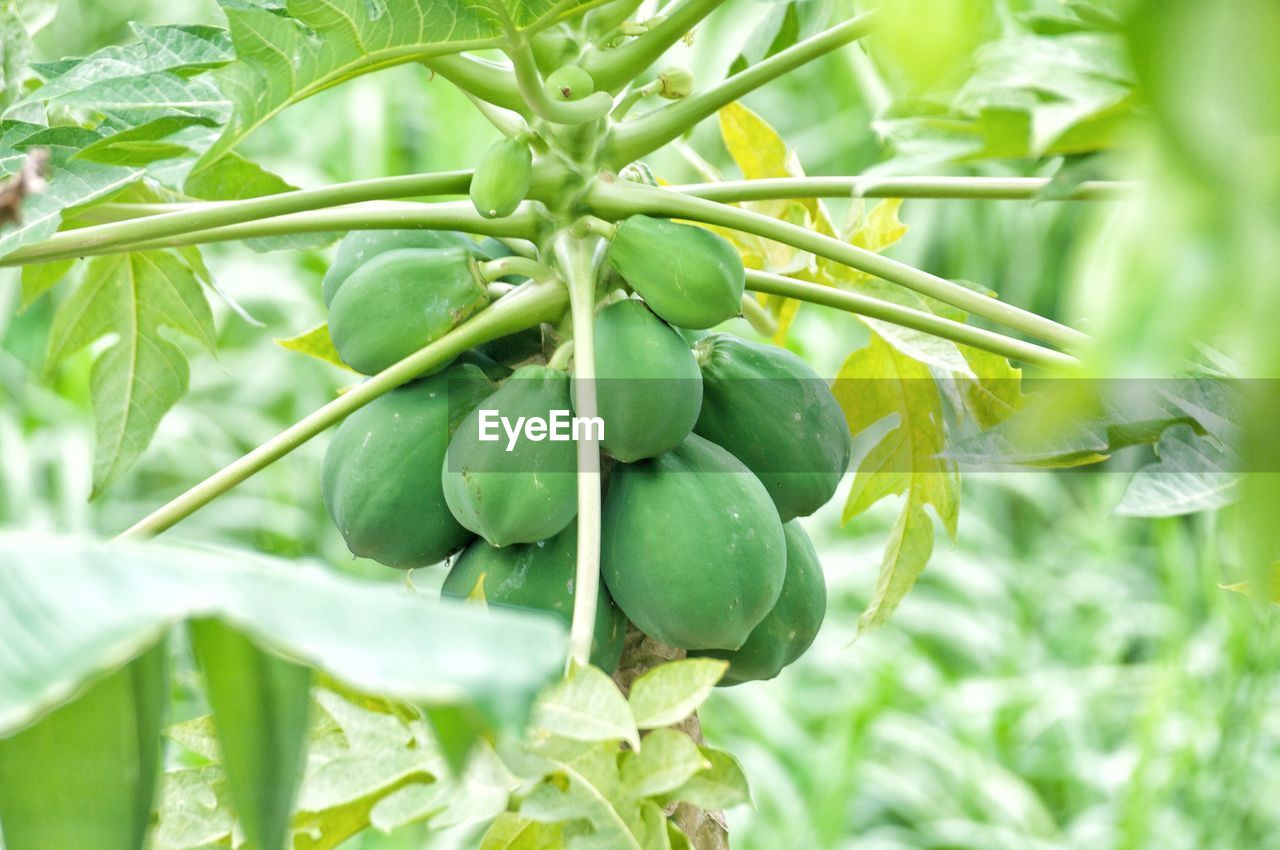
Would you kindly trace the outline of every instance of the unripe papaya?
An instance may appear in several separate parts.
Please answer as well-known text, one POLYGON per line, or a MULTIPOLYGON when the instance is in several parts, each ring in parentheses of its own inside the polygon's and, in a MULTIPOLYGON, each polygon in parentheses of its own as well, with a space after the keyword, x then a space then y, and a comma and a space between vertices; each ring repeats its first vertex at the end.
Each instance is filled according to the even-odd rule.
POLYGON ((486 306, 490 296, 473 257, 460 247, 435 249, 400 249, 380 254, 354 271, 337 293, 330 308, 329 329, 334 346, 344 363, 365 374, 376 374, 437 339, 486 306))
POLYGON ((326 307, 330 306, 338 290, 347 279, 359 266, 388 251, 407 248, 462 248, 475 255, 480 256, 480 250, 476 243, 463 233, 450 231, 415 229, 411 230, 384 230, 352 231, 340 242, 332 263, 322 280, 322 298, 326 307))
POLYGON ((564 24, 557 24, 538 33, 530 40, 537 67, 545 73, 549 73, 567 63, 575 60, 582 52, 581 46, 570 27, 564 24))
POLYGON ((451 440, 441 474, 447 505, 457 520, 495 546, 534 542, 554 537, 576 517, 576 445, 570 440, 531 439, 523 432, 512 442, 499 420, 506 420, 514 429, 523 417, 550 420, 552 411, 559 411, 567 418, 572 408, 567 374, 544 366, 532 365, 519 368, 495 394, 462 422, 451 440), (481 440, 482 413, 494 426, 487 432, 496 436, 495 441, 481 440))
POLYGON ((548 96, 557 101, 577 101, 595 92, 594 81, 588 72, 575 65, 564 65, 548 75, 545 81, 545 88, 548 96))
POLYGON ((651 460, 616 467, 612 475, 603 509, 601 571, 611 595, 628 618, 646 634, 670 646, 687 649, 738 649, 775 605, 787 570, 783 528, 766 490, 753 474, 727 451, 693 433, 675 449, 651 460))
MULTIPOLYGON (((442 587, 442 597, 461 599, 482 597, 490 605, 551 613, 569 627, 572 619, 577 550, 576 528, 572 525, 551 539, 535 543, 514 545, 498 549, 479 539, 463 551, 451 569, 442 587)), ((599 589, 591 663, 611 674, 616 668, 621 656, 626 629, 626 619, 618 609, 602 584, 599 589)))
POLYGON ((486 152, 475 169, 470 188, 470 197, 477 212, 485 218, 497 218, 511 215, 528 194, 532 178, 532 153, 527 145, 515 139, 504 138, 492 145, 486 152))
POLYGON ((631 462, 656 456, 677 446, 691 432, 701 407, 701 374, 692 351, 679 335, 638 300, 622 300, 600 311, 595 320, 597 414, 604 420, 603 448, 619 461, 631 462))
POLYGON ((825 615, 827 594, 822 568, 813 544, 797 521, 784 524, 786 547, 786 574, 778 601, 762 622, 753 629, 746 643, 736 651, 707 650, 691 652, 690 655, 721 658, 731 665, 719 684, 725 686, 774 678, 786 667, 803 655, 816 637, 825 615))
POLYGON ((438 471, 443 462, 450 434, 461 419, 496 389, 474 365, 458 365, 392 391, 350 415, 337 430, 326 452, 322 467, 322 495, 329 513, 353 554, 405 569, 436 564, 474 539, 474 535, 456 522, 446 505, 438 471))
POLYGON ((850 462, 852 443, 844 413, 825 382, 798 356, 777 346, 756 344, 730 335, 717 333, 700 340, 694 347, 704 378, 704 401, 694 432, 728 449, 758 476, 771 495, 783 521, 811 514, 832 498, 850 462))
POLYGON ((636 214, 619 224, 608 248, 608 261, 659 316, 676 326, 695 329, 709 328, 740 314, 742 297, 745 289, 745 271, 740 255, 730 243, 709 229, 636 214))

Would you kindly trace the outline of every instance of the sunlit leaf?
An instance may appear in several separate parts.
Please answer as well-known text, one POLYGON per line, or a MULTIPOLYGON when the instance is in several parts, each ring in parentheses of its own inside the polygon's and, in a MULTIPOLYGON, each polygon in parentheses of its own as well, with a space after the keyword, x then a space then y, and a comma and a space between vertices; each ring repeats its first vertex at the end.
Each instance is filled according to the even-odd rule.
POLYGON ((709 811, 716 811, 751 802, 749 786, 745 773, 734 757, 727 752, 703 746, 698 748, 702 756, 711 766, 698 772, 682 785, 663 797, 669 801, 681 801, 709 811))
POLYGON ((594 666, 577 669, 568 679, 553 686, 539 700, 535 709, 534 722, 539 728, 573 740, 590 741, 624 740, 638 748, 639 738, 631 708, 611 678, 594 666))
POLYGON ((636 797, 651 797, 669 793, 682 786, 697 772, 711 768, 712 764, 703 757, 694 741, 687 734, 672 729, 660 728, 645 735, 640 751, 625 755, 621 770, 622 779, 628 793, 636 797))
POLYGON ((629 701, 638 725, 644 730, 679 723, 696 710, 706 699, 727 668, 727 663, 716 659, 698 658, 673 661, 653 668, 636 679, 632 686, 629 701))
POLYGON ((1176 516, 1221 508, 1236 501, 1240 494, 1239 463, 1234 453, 1216 446, 1209 440, 1196 434, 1189 425, 1177 424, 1164 431, 1155 447, 1159 460, 1140 469, 1131 480, 1114 512, 1121 516, 1151 517, 1176 516))

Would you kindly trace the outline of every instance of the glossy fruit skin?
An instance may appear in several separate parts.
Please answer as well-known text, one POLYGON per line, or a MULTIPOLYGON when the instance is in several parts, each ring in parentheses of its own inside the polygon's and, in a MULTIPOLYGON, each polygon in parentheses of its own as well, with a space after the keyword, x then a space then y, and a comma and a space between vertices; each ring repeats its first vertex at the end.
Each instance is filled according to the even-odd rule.
POLYGON ((677 446, 691 431, 700 411, 702 392, 701 374, 694 355, 682 338, 638 300, 629 299, 607 306, 595 319, 597 411, 605 423, 603 448, 618 461, 631 462, 656 456, 677 446))
POLYGON ((461 423, 450 442, 448 454, 440 471, 446 502, 457 521, 497 547, 549 539, 567 527, 577 513, 576 476, 576 444, 571 441, 529 440, 522 435, 507 453, 508 437, 501 426, 497 427, 498 441, 488 442, 479 440, 481 410, 495 410, 515 426, 518 416, 548 418, 551 410, 572 411, 568 374, 544 366, 530 365, 519 368, 495 394, 461 423))
POLYGON ((348 277, 360 266, 381 254, 394 250, 409 248, 462 248, 477 256, 481 256, 479 247, 466 234, 450 231, 416 229, 412 230, 386 230, 352 231, 340 242, 331 265, 323 278, 322 287, 322 297, 326 307, 330 306, 336 294, 348 277))
POLYGON ((693 434, 676 448, 654 459, 614 468, 603 508, 601 561, 604 580, 615 601, 630 620, 646 634, 670 646, 687 649, 738 649, 773 607, 780 594, 787 566, 782 525, 763 485, 727 451, 693 434))
POLYGON ((707 650, 690 653, 694 655, 719 658, 730 662, 730 667, 719 684, 725 686, 775 678, 781 670, 795 661, 810 647, 820 628, 826 613, 827 592, 822 568, 813 544, 797 521, 784 524, 787 557, 786 574, 779 599, 767 616, 752 632, 746 643, 736 651, 707 650))
MULTIPOLYGON (((571 526, 550 540, 495 548, 480 540, 475 541, 458 557, 442 587, 442 597, 464 599, 475 594, 477 584, 484 580, 480 591, 488 605, 547 612, 557 617, 567 627, 571 624, 577 549, 576 527, 571 526)), ((602 585, 599 591, 591 663, 611 674, 615 670, 622 654, 627 622, 602 585)))
POLYGON ((323 498, 328 512, 353 554, 406 570, 438 563, 474 539, 474 535, 456 522, 446 506, 438 472, 443 462, 450 435, 460 420, 496 389, 476 366, 456 365, 384 395, 349 416, 338 428, 324 456, 321 477, 323 498))
POLYGON ((528 194, 532 178, 532 152, 528 146, 515 139, 505 138, 495 143, 485 153, 476 167, 470 188, 470 197, 478 213, 485 218, 505 217, 511 215, 528 194))
POLYGON ((376 374, 445 334, 487 305, 489 298, 486 284, 479 275, 474 258, 460 247, 435 249, 399 249, 380 254, 354 271, 336 294, 330 308, 329 329, 335 347, 344 362, 363 374, 376 374))
POLYGON ((709 328, 740 314, 745 284, 745 268, 735 248, 720 236, 705 228, 637 215, 620 222, 609 246, 607 257, 610 264, 662 319, 676 326, 693 329, 709 328))
POLYGON ((548 75, 545 81, 545 88, 548 96, 557 101, 577 101, 595 92, 595 86, 594 81, 588 72, 575 65, 564 65, 548 75))
POLYGON ((770 493, 784 522, 811 514, 832 498, 850 462, 852 443, 845 415, 825 382, 797 355, 776 346, 758 344, 719 332, 701 340, 693 346, 702 368, 705 400, 694 432, 726 448, 755 473, 770 493))

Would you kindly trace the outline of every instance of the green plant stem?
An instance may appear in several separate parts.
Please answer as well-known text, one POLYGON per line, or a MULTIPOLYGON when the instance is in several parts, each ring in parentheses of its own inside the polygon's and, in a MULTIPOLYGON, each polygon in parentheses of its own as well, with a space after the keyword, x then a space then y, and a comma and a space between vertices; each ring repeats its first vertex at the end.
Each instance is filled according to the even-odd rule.
MULTIPOLYGON (((765 179, 679 185, 669 188, 695 197, 724 203, 801 198, 908 198, 931 199, 1034 200, 1053 182, 1046 178, 1006 178, 957 176, 855 177, 814 177, 765 179)), ((1127 199, 1137 190, 1137 184, 1125 181, 1086 181, 1052 200, 1110 201, 1127 199)))
POLYGON ((766 338, 771 338, 778 332, 779 326, 775 318, 751 295, 747 293, 742 300, 742 311, 743 317, 757 333, 766 338))
MULTIPOLYGON (((600 578, 601 506, 600 448, 596 440, 588 438, 577 442, 578 513, 577 518, 577 560, 574 587, 574 604, 570 632, 568 670, 583 667, 589 664, 596 617, 600 578)), ((596 278, 595 257, 599 240, 593 237, 581 238, 563 232, 554 241, 554 250, 569 291, 574 343, 575 414, 588 420, 598 415, 595 381, 594 318, 596 278)))
POLYGON ((121 538, 154 536, 164 531, 378 397, 429 371, 441 367, 470 347, 558 318, 566 306, 567 294, 562 283, 526 284, 444 336, 332 401, 152 513, 121 534, 121 538))
POLYGON ((785 74, 862 37, 871 31, 876 17, 873 11, 853 18, 801 42, 724 80, 715 86, 618 125, 605 151, 605 160, 608 166, 616 170, 666 144, 721 108, 785 74))
POLYGON ((487 120, 504 135, 510 138, 519 138, 530 133, 527 122, 520 114, 504 108, 496 106, 468 92, 467 97, 482 115, 487 120))
POLYGON ((481 264, 481 274, 487 281, 494 281, 510 275, 516 275, 530 278, 534 280, 545 280, 555 275, 551 269, 539 261, 520 256, 508 256, 489 261, 481 264))
POLYGON ((1063 370, 1077 367, 1081 364, 1075 357, 1044 347, 915 309, 895 304, 863 294, 796 280, 788 277, 754 270, 747 270, 747 286, 750 291, 781 296, 837 309, 919 331, 1046 369, 1063 370))
POLYGON ((645 98, 657 95, 661 91, 662 85, 661 80, 654 80, 649 83, 630 90, 618 103, 610 114, 610 118, 615 121, 621 121, 635 105, 645 98))
POLYGON ((562 343, 556 348, 547 362, 548 368, 559 370, 566 370, 573 356, 575 346, 574 341, 571 339, 562 343))
POLYGON ((531 47, 526 40, 518 40, 510 46, 508 54, 513 63, 520 92, 529 110, 549 122, 567 125, 579 125, 605 117, 612 105, 612 98, 607 92, 599 91, 577 101, 555 101, 546 92, 543 79, 537 67, 531 47))
POLYGON ((618 91, 666 53, 669 48, 682 38, 702 20, 721 4, 724 0, 685 0, 669 10, 664 10, 664 20, 644 34, 618 47, 607 50, 594 50, 586 53, 579 64, 592 76, 597 90, 618 91))
MULTIPOLYGON (((181 231, 173 235, 130 241, 118 239, 103 240, 96 238, 95 231, 118 226, 103 225, 60 233, 45 242, 22 249, 0 259, 0 267, 112 253, 147 250, 226 241, 366 229, 447 229, 492 236, 528 239, 536 236, 541 218, 536 205, 525 203, 511 217, 486 219, 477 214, 471 202, 452 202, 433 204, 383 202, 333 209, 323 209, 201 230, 181 231)), ((162 215, 122 223, 142 224, 170 216, 162 215)))
POLYGON ((589 188, 583 201, 593 213, 616 220, 637 213, 683 218, 738 230, 786 244, 873 275, 949 304, 971 314, 1008 327, 1066 350, 1077 350, 1090 345, 1090 338, 1082 333, 1052 320, 995 299, 901 262, 802 227, 739 208, 687 196, 677 192, 634 184, 623 185, 598 181, 589 188))
POLYGON ((521 94, 512 70, 504 65, 460 53, 432 57, 423 62, 429 69, 448 80, 463 91, 487 102, 522 115, 526 120, 529 116, 528 108, 521 94))
POLYGON ((28 253, 35 256, 67 250, 68 257, 84 253, 104 253, 104 249, 196 231, 201 231, 246 222, 356 203, 396 198, 447 195, 465 195, 469 189, 472 171, 456 171, 443 173, 412 175, 352 182, 237 201, 209 203, 203 202, 177 211, 58 233, 44 242, 3 258, 0 263, 14 266, 14 258, 28 253))

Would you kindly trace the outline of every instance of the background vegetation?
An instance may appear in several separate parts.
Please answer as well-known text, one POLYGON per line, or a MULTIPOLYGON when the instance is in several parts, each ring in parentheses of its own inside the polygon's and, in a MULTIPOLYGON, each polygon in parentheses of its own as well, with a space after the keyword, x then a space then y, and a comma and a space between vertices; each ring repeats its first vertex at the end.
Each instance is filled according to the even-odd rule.
MULTIPOLYGON (((967 477, 958 543, 944 544, 889 626, 850 645, 858 615, 868 602, 893 504, 839 530, 835 505, 806 522, 827 566, 833 604, 815 650, 773 682, 717 693, 703 711, 709 740, 739 755, 752 781, 758 808, 730 812, 736 847, 753 848, 1265 848, 1280 831, 1280 743, 1278 637, 1270 609, 1218 587, 1238 576, 1232 514, 1148 521, 1111 516, 1125 481, 1107 470, 1089 474, 996 474, 967 477)), ((84 352, 45 375, 42 350, 59 292, 16 316, 17 286, 0 284, 0 525, 18 528, 113 533, 332 397, 347 376, 272 345, 324 318, 318 292, 325 252, 260 254, 222 245, 207 252, 220 284, 262 324, 254 327, 216 303, 220 335, 217 360, 181 341, 192 357, 192 392, 165 420, 151 448, 106 501, 89 503, 93 426, 87 388, 92 352, 84 352)), ((402 67, 368 77, 292 108, 253 137, 243 152, 298 185, 464 166, 494 133, 455 89, 419 68, 402 67)), ((1113 210, 1101 205, 907 200, 901 215, 911 229, 895 254, 948 278, 983 281, 1012 302, 1068 322, 1078 300, 1113 210)), ((183 538, 242 543, 285 557, 315 557, 339 570, 395 582, 400 574, 351 558, 322 508, 317 481, 324 439, 308 444, 181 526, 183 538)), ((809 174, 855 174, 877 165, 884 153, 869 125, 878 105, 855 51, 842 51, 746 101, 790 140, 809 174)), ((126 22, 218 21, 214 3, 195 0, 62 0, 59 16, 36 42, 40 60, 80 54, 129 37, 126 22)), ((700 74, 720 73, 769 4, 735 0, 734 11, 701 28, 687 58, 700 74)), ((858 326, 807 308, 801 315, 806 351, 830 376, 858 326)), ((345 846, 371 849, 465 844, 465 836, 420 833, 410 828, 387 837, 370 832, 345 846)), ((688 141, 712 166, 732 171, 713 127, 688 141)), ((652 165, 672 182, 697 178, 689 158, 670 153, 652 165)), ((201 712, 189 680, 174 684, 180 718, 201 712)), ((1194 161, 1142 171, 1185 181, 1194 161)), ((419 571, 410 578, 421 589, 440 582, 443 571, 419 571)), ((1137 155, 1096 167, 1131 175, 1137 155)), ((1156 149, 1137 129, 1132 150, 1156 149)), ((1161 282, 1137 276, 1133 285, 1157 290, 1161 282)))

